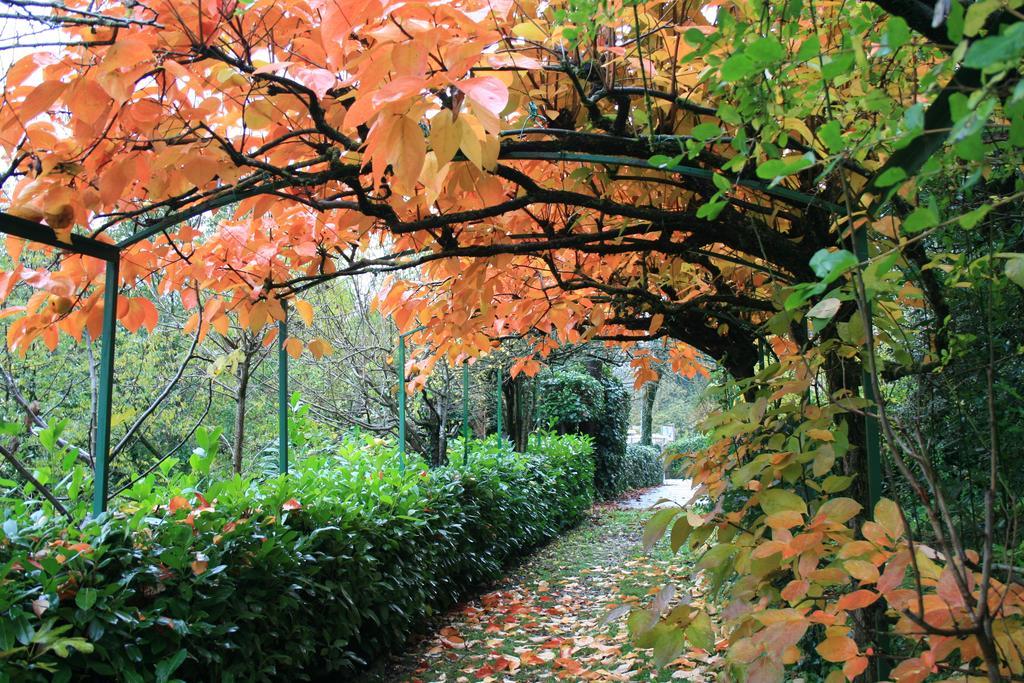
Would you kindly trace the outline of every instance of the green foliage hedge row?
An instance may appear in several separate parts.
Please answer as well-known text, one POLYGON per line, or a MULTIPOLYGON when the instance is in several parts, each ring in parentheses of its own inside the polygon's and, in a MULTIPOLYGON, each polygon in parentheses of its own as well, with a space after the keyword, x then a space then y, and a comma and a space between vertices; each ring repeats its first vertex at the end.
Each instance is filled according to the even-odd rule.
POLYGON ((626 449, 623 465, 624 476, 628 489, 649 487, 662 484, 664 480, 663 462, 661 456, 660 449, 654 446, 649 446, 638 444, 629 444, 626 449))
POLYGON ((630 394, 622 381, 611 373, 607 367, 602 367, 599 377, 592 376, 582 365, 575 364, 547 371, 540 376, 540 397, 538 414, 542 422, 552 424, 562 433, 583 433, 593 436, 595 463, 595 485, 597 493, 602 499, 613 499, 634 486, 630 481, 626 459, 630 394))
MULTIPOLYGON (((306 459, 289 476, 257 481, 241 477, 213 483, 201 474, 148 476, 119 500, 119 511, 71 525, 32 503, 5 499, 0 563, 0 680, 35 681, 199 681, 308 680, 350 670, 402 643, 420 619, 454 602, 468 587, 499 575, 504 563, 580 520, 593 501, 593 461, 589 441, 581 437, 544 435, 529 454, 517 454, 475 442, 468 465, 430 469, 414 458, 405 474, 399 474, 393 448, 379 441, 346 442, 334 456, 306 459)), ((457 444, 451 461, 461 462, 461 444, 457 444)))

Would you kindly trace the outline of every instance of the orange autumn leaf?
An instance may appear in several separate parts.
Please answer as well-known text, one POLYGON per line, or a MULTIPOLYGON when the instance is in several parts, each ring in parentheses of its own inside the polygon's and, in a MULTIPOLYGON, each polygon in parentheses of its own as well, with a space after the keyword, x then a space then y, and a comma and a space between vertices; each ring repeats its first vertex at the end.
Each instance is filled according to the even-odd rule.
POLYGON ((852 610, 861 609, 874 603, 880 597, 879 594, 869 590, 861 589, 845 595, 840 598, 837 604, 837 608, 845 610, 852 610))
POLYGON ((821 657, 827 661, 839 663, 844 662, 857 656, 859 650, 856 643, 853 639, 846 636, 831 636, 817 645, 815 649, 821 657))

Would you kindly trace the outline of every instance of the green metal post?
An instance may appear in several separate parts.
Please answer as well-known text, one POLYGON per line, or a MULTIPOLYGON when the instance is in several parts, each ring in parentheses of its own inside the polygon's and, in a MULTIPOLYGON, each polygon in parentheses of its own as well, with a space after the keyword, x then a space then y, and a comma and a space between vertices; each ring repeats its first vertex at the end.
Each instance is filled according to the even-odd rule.
POLYGON ((285 343, 287 335, 287 302, 281 302, 284 310, 284 318, 278 322, 278 418, 279 440, 278 446, 279 466, 279 473, 288 474, 289 422, 288 367, 288 360, 285 343))
MULTIPOLYGON (((881 458, 880 453, 880 432, 877 417, 866 412, 865 419, 865 447, 866 451, 868 495, 870 509, 874 509, 882 494, 881 458)), ((862 226, 854 231, 854 246, 857 259, 863 264, 868 258, 867 228, 862 226)), ((873 406, 877 406, 877 400, 869 369, 865 361, 862 365, 862 379, 864 398, 873 406)), ((873 318, 871 301, 867 299, 865 317, 870 325, 873 318)), ((870 353, 870 349, 866 349, 865 353, 870 353)))
POLYGON ((405 336, 400 333, 399 339, 397 367, 398 377, 398 393, 399 415, 398 435, 399 449, 399 464, 400 472, 404 474, 406 467, 406 459, 405 455, 406 449, 405 439, 406 427, 406 402, 405 379, 405 336))
POLYGON ((496 370, 497 381, 496 422, 496 430, 497 442, 500 448, 502 442, 503 420, 502 418, 503 402, 502 388, 503 378, 502 370, 499 366, 496 370))
POLYGON ((537 379, 535 376, 532 381, 533 385, 531 411, 531 418, 530 422, 532 430, 536 435, 536 446, 539 450, 540 444, 540 431, 537 424, 537 414, 538 384, 537 379))
POLYGON ((116 258, 106 261, 103 319, 102 317, 102 344, 99 374, 99 387, 97 413, 96 451, 94 455, 94 488, 93 515, 97 516, 106 511, 108 491, 108 464, 111 441, 111 422, 114 369, 117 304, 119 281, 119 262, 116 258))
POLYGON ((463 463, 464 467, 468 463, 469 445, 469 376, 468 361, 464 361, 462 368, 462 433, 464 444, 464 454, 463 463))

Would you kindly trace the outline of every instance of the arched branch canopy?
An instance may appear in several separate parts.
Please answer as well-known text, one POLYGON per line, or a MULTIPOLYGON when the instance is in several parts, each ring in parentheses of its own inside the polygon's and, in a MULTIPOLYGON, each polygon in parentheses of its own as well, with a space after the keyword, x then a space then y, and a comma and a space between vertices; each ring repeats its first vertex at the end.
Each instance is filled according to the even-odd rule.
MULTIPOLYGON (((773 19, 755 3, 731 2, 714 9, 690 2, 574 3, 498 0, 408 1, 355 0, 69 2, 46 16, 62 45, 26 51, 6 72, 0 121, 4 210, 46 223, 65 241, 74 233, 122 245, 120 321, 129 328, 155 324, 155 310, 130 287, 146 279, 195 308, 194 285, 212 292, 200 324, 213 327, 230 311, 255 328, 282 316, 281 300, 338 275, 395 272, 379 304, 404 330, 424 323, 436 348, 451 360, 485 351, 502 335, 542 332, 541 355, 558 341, 602 338, 619 342, 665 337, 688 342, 740 372, 753 367, 759 327, 778 306, 779 287, 810 278, 809 255, 838 241, 836 164, 843 163, 856 189, 866 184, 877 159, 850 150, 862 126, 903 105, 897 88, 867 105, 854 99, 833 110, 845 123, 823 126, 826 81, 812 74, 846 54, 846 31, 859 30, 880 45, 886 27, 879 7, 787 9, 795 15, 773 19), (813 18, 830 27, 808 51, 805 30, 813 18)), ((99 329, 101 265, 70 255, 56 269, 36 270, 20 264, 0 277, 0 297, 24 282, 37 291, 15 314, 8 341, 15 348, 99 329)), ((927 46, 872 58, 862 73, 865 85, 883 71, 927 69, 927 46)), ((8 239, 7 250, 18 264, 22 243, 8 239)), ((694 355, 681 349, 676 356, 682 368, 694 355)))

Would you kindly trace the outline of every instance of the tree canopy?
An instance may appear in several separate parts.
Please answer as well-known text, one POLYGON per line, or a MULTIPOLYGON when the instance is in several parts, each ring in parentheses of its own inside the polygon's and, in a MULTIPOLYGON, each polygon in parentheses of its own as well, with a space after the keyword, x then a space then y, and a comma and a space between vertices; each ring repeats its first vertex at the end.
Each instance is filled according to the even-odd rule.
MULTIPOLYGON (((11 15, 48 29, 5 45, 19 56, 6 72, 0 121, 2 204, 7 213, 48 224, 62 241, 81 234, 122 246, 120 322, 131 331, 158 324, 157 308, 131 288, 147 281, 161 294, 176 293, 193 316, 186 332, 226 331, 230 316, 256 334, 292 306, 307 322, 315 314, 302 292, 334 277, 390 273, 376 307, 431 350, 411 365, 421 386, 437 361, 480 356, 511 336, 532 341, 511 371, 535 374, 556 346, 596 340, 622 344, 669 338, 668 367, 692 375, 702 352, 732 373, 731 405, 707 421, 714 444, 691 458, 691 474, 717 502, 711 512, 656 516, 652 538, 670 531, 674 543, 709 544, 712 593, 732 570, 728 666, 746 667, 748 680, 777 680, 799 657, 798 640, 814 625, 817 654, 851 680, 869 669, 869 636, 882 627, 876 601, 895 609, 895 631, 921 646, 893 672, 899 680, 922 681, 955 651, 966 676, 1020 677, 1021 596, 1014 575, 1015 525, 1001 546, 995 540, 997 503, 1016 511, 1010 487, 1002 486, 1000 396, 1018 396, 999 379, 1019 350, 996 333, 996 320, 1010 321, 1024 276, 1020 223, 1024 137, 1024 24, 1019 0, 832 3, 475 0, 386 2, 375 0, 70 2, 54 7, 14 0, 11 15), (914 414, 900 425, 887 395, 954 367, 986 375, 977 382, 979 419, 989 425, 986 480, 979 485, 985 528, 979 553, 966 547, 914 414), (921 507, 932 554, 919 555, 901 507, 867 492, 867 419, 878 421, 886 444, 890 494, 921 507), (978 291, 987 360, 963 369, 979 336, 954 324, 973 313, 956 292, 978 291), (911 566, 916 591, 902 587, 911 566)), ((24 282, 35 294, 9 307, 8 345, 16 349, 99 332, 102 318, 102 264, 8 238, 12 268, 0 275, 0 297, 24 282)), ((646 629, 675 648, 680 630, 710 617, 695 610, 655 616, 646 629)), ((633 358, 639 384, 656 376, 655 355, 642 347, 633 358)), ((330 350, 322 339, 305 347, 316 357, 330 350)))
MULTIPOLYGON (((437 322, 435 341, 453 356, 489 348, 492 337, 538 330, 571 342, 588 335, 621 340, 670 335, 725 361, 735 371, 751 370, 756 327, 774 309, 773 286, 813 278, 809 257, 839 239, 839 203, 857 213, 868 205, 863 190, 892 149, 920 135, 924 105, 947 94, 941 87, 955 65, 942 36, 911 2, 773 9, 755 2, 712 7, 682 2, 551 4, 465 1, 447 3, 89 3, 95 21, 77 22, 86 5, 58 12, 67 46, 25 54, 7 72, 0 134, 10 162, 5 173, 9 212, 45 222, 64 236, 74 231, 134 246, 124 253, 123 284, 157 276, 164 292, 200 285, 221 295, 206 302, 203 325, 217 325, 227 310, 236 310, 255 327, 282 315, 280 301, 312 284, 342 274, 418 267, 428 290, 397 281, 382 303, 402 326, 415 315, 421 323, 437 322), (836 169, 847 168, 845 197, 836 169), (213 225, 197 220, 220 210, 213 225)), ((67 257, 57 274, 17 272, 6 279, 5 294, 21 279, 40 289, 8 336, 12 346, 98 328, 97 265, 67 257)), ((131 329, 154 324, 153 313, 141 299, 130 299, 118 317, 131 329)))

